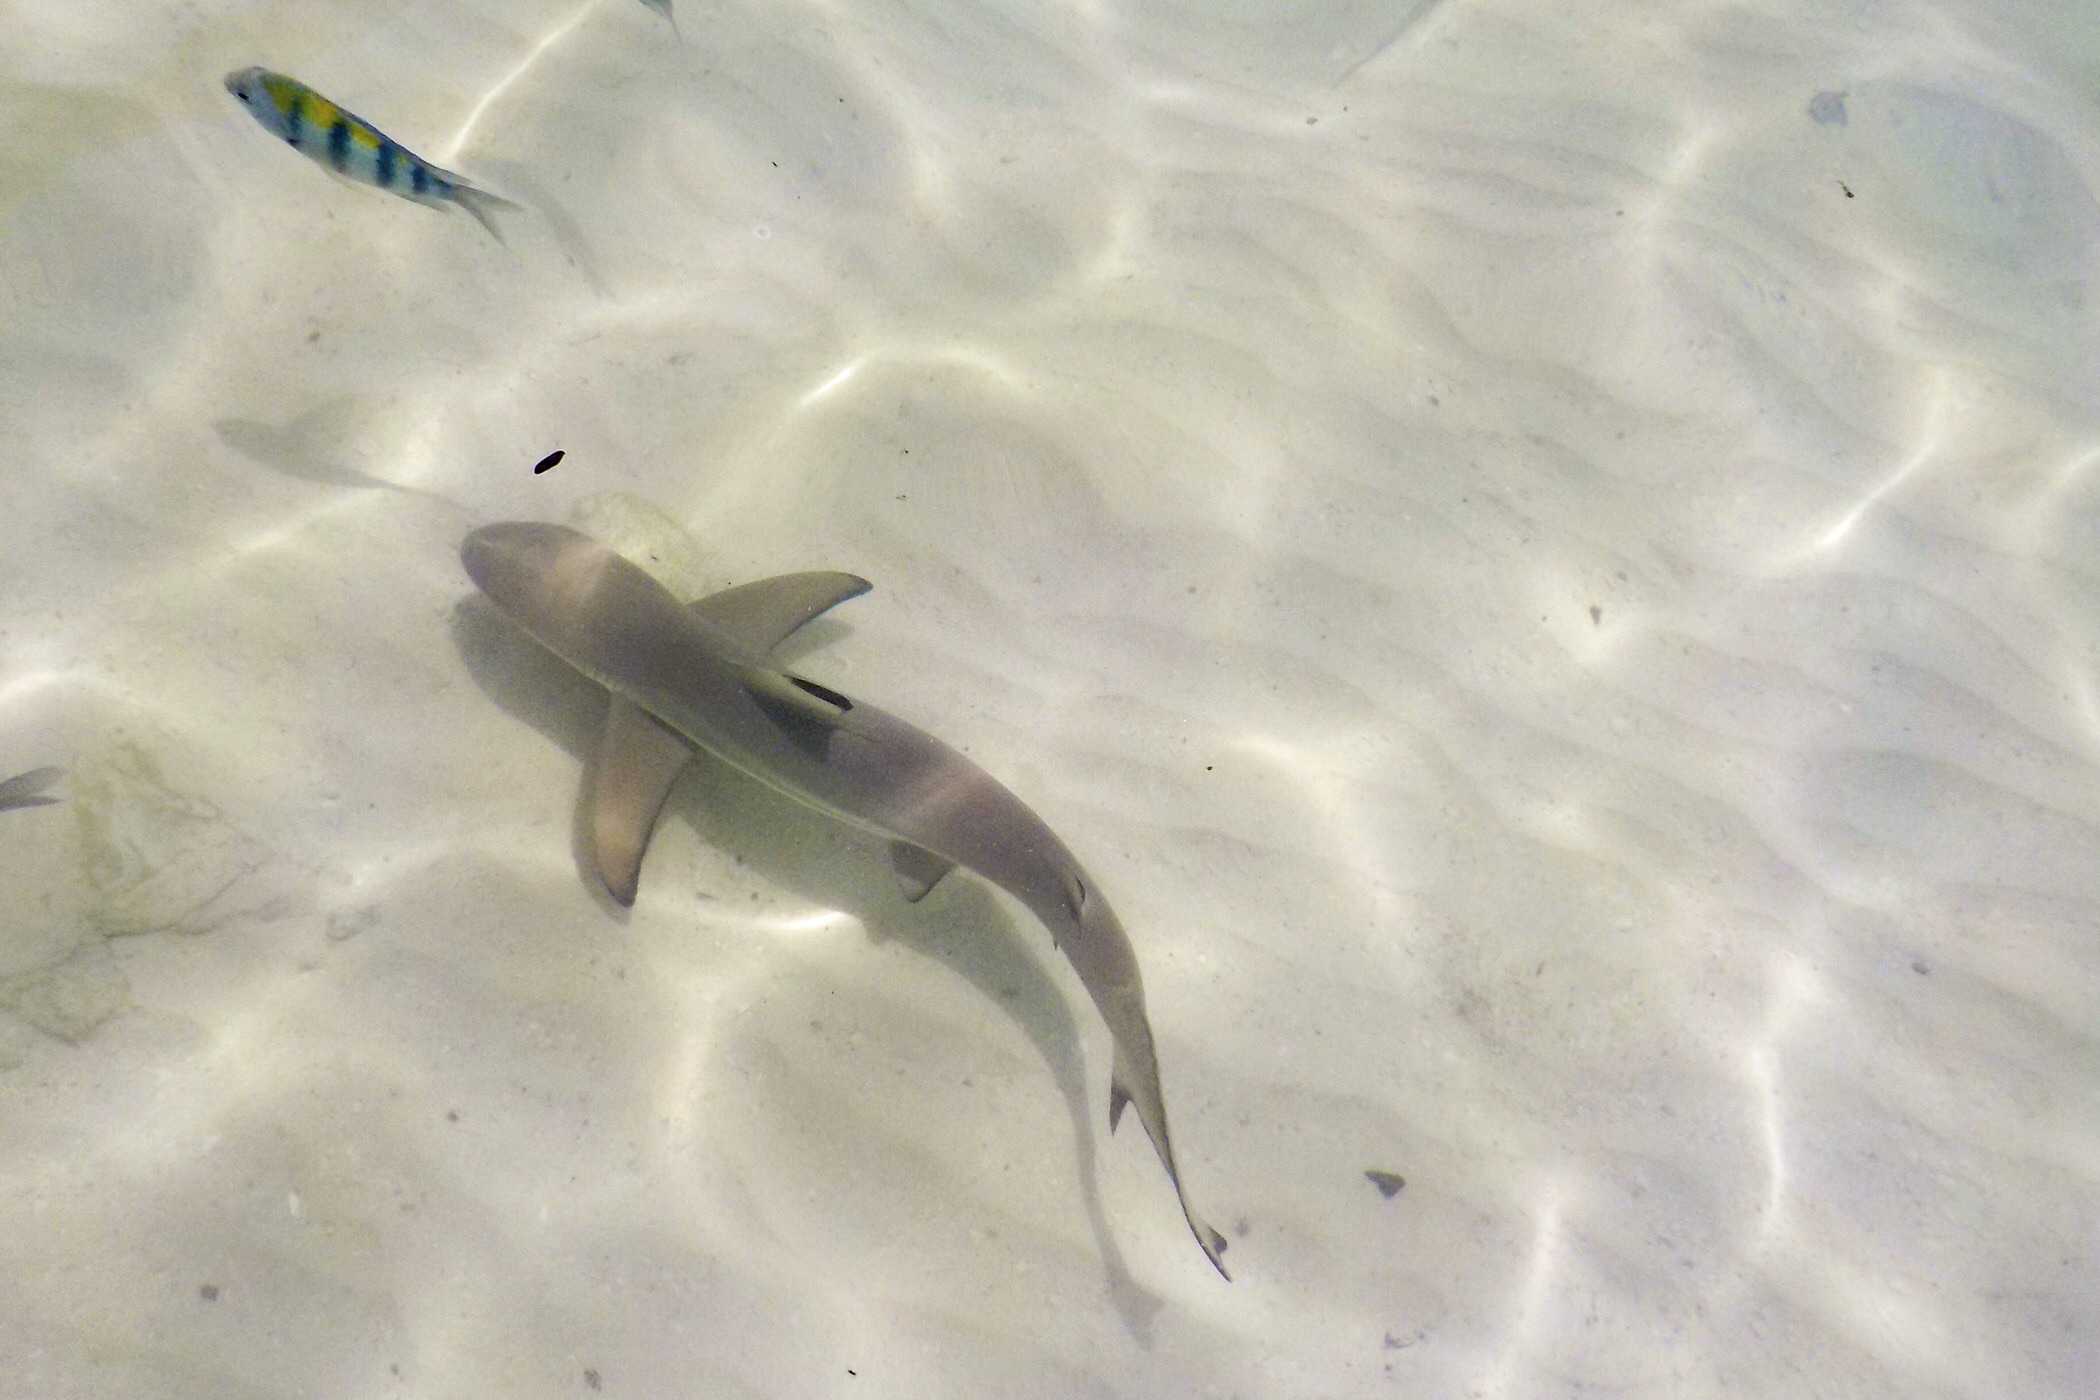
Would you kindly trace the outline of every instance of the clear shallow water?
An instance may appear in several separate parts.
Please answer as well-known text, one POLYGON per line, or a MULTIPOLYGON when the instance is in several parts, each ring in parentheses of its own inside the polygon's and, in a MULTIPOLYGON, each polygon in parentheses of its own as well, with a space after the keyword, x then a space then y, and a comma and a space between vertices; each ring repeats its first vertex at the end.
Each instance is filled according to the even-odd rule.
POLYGON ((1985 7, 1626 7, 1578 20, 1554 6, 680 6, 683 44, 640 4, 11 9, 0 63, 0 398, 11 449, 0 544, 0 776, 64 762, 63 805, 1 813, 0 1392, 29 1395, 862 1395, 2079 1395, 2099 1336, 2094 548, 2100 47, 2078 20, 1985 7), (1031 801, 1085 859, 1137 942, 1191 1195, 1232 1236, 1233 1285, 1209 1273, 1141 1139, 1104 1134, 1107 1040, 1036 924, 970 880, 901 904, 875 850, 713 768, 680 787, 624 919, 577 875, 572 805, 602 699, 474 603, 455 551, 473 524, 518 516, 579 523, 693 593, 793 568, 852 568, 877 589, 813 631, 801 667, 954 740, 1031 801), (251 62, 291 71, 413 147, 528 205, 498 247, 470 222, 334 183, 266 137, 218 86, 251 62))

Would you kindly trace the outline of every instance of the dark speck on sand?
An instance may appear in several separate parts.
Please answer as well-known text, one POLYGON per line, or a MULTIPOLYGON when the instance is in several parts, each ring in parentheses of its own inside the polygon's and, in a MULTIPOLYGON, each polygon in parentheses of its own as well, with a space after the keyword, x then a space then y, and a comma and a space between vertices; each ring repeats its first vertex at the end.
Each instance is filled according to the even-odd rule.
POLYGON ((1377 1189, 1383 1198, 1390 1200, 1405 1187, 1405 1179, 1400 1174, 1374 1169, 1369 1169, 1363 1174, 1377 1189))

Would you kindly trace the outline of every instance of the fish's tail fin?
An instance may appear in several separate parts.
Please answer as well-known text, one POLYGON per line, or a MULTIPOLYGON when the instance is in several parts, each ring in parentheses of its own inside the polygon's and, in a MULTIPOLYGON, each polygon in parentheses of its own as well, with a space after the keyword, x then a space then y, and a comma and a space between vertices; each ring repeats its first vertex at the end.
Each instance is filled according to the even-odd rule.
POLYGON ((663 16, 670 24, 676 37, 682 42, 682 32, 673 8, 673 0, 641 0, 645 5, 663 16))
POLYGON ((453 193, 454 201, 489 232, 500 245, 508 245, 495 218, 496 211, 518 211, 523 206, 462 181, 456 181, 453 193))
POLYGON ((1149 1081, 1137 1079, 1120 1043, 1115 1052, 1111 1081, 1109 1117, 1111 1134, 1115 1131, 1124 1108, 1133 1104, 1175 1191, 1184 1218, 1202 1250, 1220 1276, 1230 1283, 1231 1277, 1221 1260, 1228 1244, 1224 1237, 1193 1211, 1187 1199, 1169 1137, 1155 1071, 1149 1081), (1150 1092, 1141 1096, 1131 1086, 1149 1084, 1150 1092))

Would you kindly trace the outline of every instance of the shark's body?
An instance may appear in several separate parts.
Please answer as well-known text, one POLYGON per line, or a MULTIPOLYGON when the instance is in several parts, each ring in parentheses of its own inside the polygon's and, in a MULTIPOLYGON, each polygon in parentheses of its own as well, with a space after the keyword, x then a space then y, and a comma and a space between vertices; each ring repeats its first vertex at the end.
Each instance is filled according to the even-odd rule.
POLYGON ((1154 1048, 1135 954, 1115 915, 1071 852, 1023 802, 962 754, 913 725, 776 668, 767 658, 776 643, 831 606, 868 590, 866 581, 839 572, 789 575, 725 591, 687 606, 642 570, 587 536, 558 526, 518 522, 484 527, 466 538, 461 557, 476 585, 527 633, 613 692, 589 813, 598 871, 612 897, 631 903, 642 853, 669 786, 696 746, 774 789, 888 841, 905 897, 916 900, 959 864, 1011 893, 1047 926, 1108 1025, 1116 1051, 1109 1110, 1112 1130, 1126 1102, 1134 1106, 1177 1192, 1187 1224, 1221 1276, 1225 1241, 1189 1207, 1170 1143, 1154 1048))

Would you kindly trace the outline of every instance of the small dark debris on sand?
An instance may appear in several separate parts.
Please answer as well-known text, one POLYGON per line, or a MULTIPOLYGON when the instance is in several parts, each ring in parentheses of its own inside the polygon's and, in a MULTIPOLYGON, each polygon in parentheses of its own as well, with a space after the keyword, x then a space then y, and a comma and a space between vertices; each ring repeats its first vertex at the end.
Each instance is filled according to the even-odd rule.
POLYGON ((1367 1169, 1364 1173, 1365 1177, 1375 1186, 1383 1198, 1390 1200, 1404 1188, 1406 1183, 1400 1174, 1374 1169, 1367 1169))

